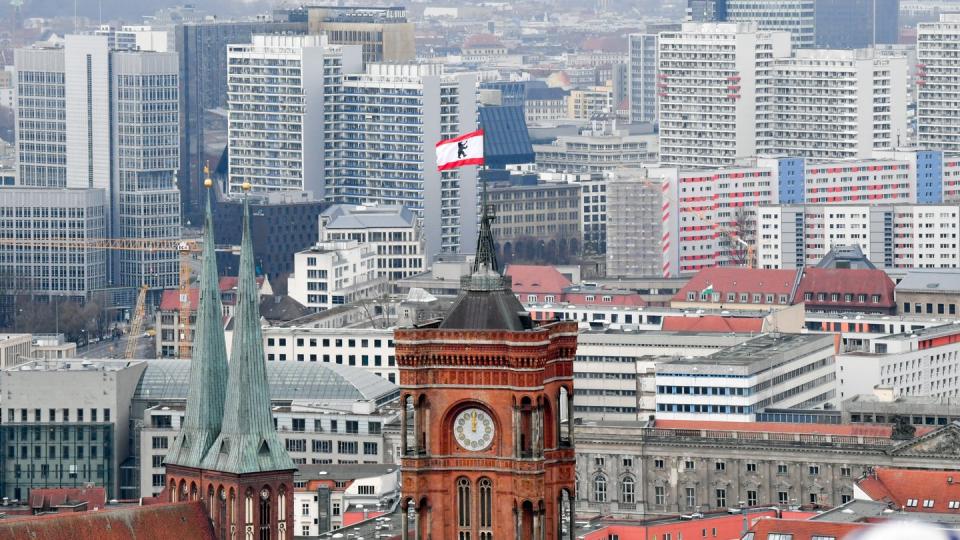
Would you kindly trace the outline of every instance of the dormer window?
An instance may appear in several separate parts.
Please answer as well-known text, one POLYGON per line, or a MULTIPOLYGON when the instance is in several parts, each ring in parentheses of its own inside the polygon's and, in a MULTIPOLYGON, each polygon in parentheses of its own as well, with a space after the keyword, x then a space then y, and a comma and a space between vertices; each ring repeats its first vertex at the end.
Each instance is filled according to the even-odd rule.
POLYGON ((906 504, 907 507, 916 507, 918 503, 918 499, 907 499, 906 504))

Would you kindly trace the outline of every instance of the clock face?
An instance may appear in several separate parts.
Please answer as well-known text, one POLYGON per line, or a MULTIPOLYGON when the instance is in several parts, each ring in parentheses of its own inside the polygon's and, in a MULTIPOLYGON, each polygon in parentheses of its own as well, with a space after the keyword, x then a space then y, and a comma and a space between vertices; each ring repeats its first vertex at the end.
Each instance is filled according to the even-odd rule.
POLYGON ((465 450, 478 451, 488 448, 492 443, 494 434, 494 424, 492 418, 485 411, 475 408, 463 410, 454 420, 454 435, 457 441, 465 450))

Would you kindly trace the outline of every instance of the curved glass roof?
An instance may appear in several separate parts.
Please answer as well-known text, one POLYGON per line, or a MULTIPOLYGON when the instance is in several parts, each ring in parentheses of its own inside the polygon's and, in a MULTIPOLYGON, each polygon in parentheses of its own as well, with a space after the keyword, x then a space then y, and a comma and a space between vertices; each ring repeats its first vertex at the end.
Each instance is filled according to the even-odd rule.
MULTIPOLYGON (((398 386, 372 373, 356 367, 310 362, 268 362, 265 367, 272 401, 374 401, 379 405, 390 401, 400 395, 398 386)), ((180 360, 149 360, 135 390, 134 399, 143 401, 186 400, 189 386, 190 361, 180 360)))

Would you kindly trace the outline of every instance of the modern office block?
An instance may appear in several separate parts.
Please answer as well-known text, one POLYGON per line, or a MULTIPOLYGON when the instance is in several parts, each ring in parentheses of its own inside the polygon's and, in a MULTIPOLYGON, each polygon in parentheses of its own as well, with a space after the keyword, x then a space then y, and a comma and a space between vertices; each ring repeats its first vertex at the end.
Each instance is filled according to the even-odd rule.
POLYGON ((405 7, 385 7, 306 6, 308 29, 311 34, 325 34, 333 45, 361 45, 364 64, 375 62, 409 62, 415 59, 416 53, 413 22, 408 21, 405 7))
POLYGON ((940 22, 920 23, 917 28, 917 144, 924 149, 960 151, 960 58, 956 53, 956 46, 960 39, 960 15, 956 14, 941 15, 940 22))
POLYGON ((817 48, 844 49, 855 49, 869 47, 878 44, 891 44, 899 42, 899 8, 900 0, 816 0, 815 11, 815 43, 817 48))
POLYGON ((655 122, 657 115, 657 95, 656 84, 657 62, 657 34, 630 34, 628 38, 629 46, 629 55, 628 94, 630 117, 630 122, 655 122))

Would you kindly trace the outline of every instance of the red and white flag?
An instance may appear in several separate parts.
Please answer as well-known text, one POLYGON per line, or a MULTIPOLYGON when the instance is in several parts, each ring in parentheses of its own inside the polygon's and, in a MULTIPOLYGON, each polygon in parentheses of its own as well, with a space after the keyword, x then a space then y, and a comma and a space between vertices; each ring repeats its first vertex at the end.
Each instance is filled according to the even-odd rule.
POLYGON ((440 141, 436 145, 436 158, 438 170, 442 171, 469 165, 484 165, 483 144, 483 130, 478 130, 454 138, 440 141))

